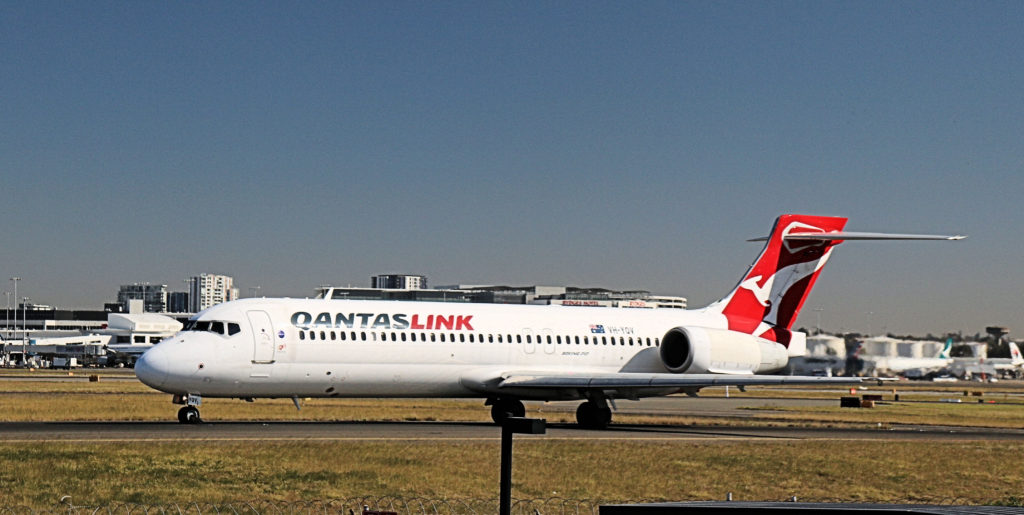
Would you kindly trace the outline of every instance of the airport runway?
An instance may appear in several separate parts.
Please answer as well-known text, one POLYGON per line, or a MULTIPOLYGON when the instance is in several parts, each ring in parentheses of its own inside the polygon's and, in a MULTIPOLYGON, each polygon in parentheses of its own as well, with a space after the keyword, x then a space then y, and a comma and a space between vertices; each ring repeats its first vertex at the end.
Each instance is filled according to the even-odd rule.
MULTIPOLYGON (((499 441, 500 431, 495 425, 484 423, 413 422, 370 423, 356 422, 217 422, 188 425, 171 422, 0 422, 0 442, 46 442, 217 441, 461 441, 499 441)), ((568 424, 549 425, 546 435, 518 435, 517 439, 668 441, 846 440, 851 441, 876 440, 912 440, 963 441, 1024 440, 1024 430, 935 427, 907 427, 888 429, 801 428, 785 427, 758 428, 719 426, 659 426, 615 425, 604 431, 578 429, 568 424)))

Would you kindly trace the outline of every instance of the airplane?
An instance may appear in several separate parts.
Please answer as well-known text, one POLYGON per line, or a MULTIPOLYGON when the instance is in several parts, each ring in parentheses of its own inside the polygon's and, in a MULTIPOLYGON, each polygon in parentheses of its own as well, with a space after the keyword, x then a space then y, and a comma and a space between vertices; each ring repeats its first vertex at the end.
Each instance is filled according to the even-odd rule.
POLYGON ((927 376, 948 366, 954 362, 951 353, 953 343, 951 338, 946 340, 945 344, 937 355, 933 357, 922 357, 918 358, 886 355, 866 355, 860 352, 859 357, 865 362, 874 375, 883 375, 887 376, 900 375, 910 378, 918 378, 927 376))
POLYGON ((966 358, 954 358, 951 369, 952 373, 958 377, 965 379, 988 377, 1018 378, 1024 375, 1024 357, 1016 342, 1009 341, 1008 344, 1010 352, 1010 358, 980 358, 976 357, 966 358))
POLYGON ((730 293, 707 307, 692 310, 664 309, 637 310, 553 305, 513 305, 335 299, 328 288, 318 299, 248 298, 215 305, 193 316, 182 331, 145 352, 135 365, 136 376, 148 386, 173 395, 180 423, 199 423, 202 398, 291 398, 299 409, 299 398, 364 397, 484 398, 495 423, 526 414, 522 400, 582 400, 575 414, 580 427, 605 428, 610 424, 615 400, 683 393, 694 395, 703 387, 808 384, 854 384, 862 379, 772 375, 805 350, 806 335, 791 327, 835 245, 847 240, 956 240, 964 237, 843 232, 847 218, 788 214, 778 217, 769 236, 750 241, 766 241, 762 252, 730 293))

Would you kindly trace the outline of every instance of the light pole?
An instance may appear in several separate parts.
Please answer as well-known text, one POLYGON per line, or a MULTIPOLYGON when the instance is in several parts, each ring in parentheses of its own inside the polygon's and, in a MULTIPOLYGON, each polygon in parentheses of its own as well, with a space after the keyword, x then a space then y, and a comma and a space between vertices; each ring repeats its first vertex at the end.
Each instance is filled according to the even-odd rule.
POLYGON ((6 317, 5 326, 6 338, 9 339, 10 337, 10 300, 11 292, 7 291, 4 292, 7 301, 5 313, 6 317))
MULTIPOLYGON (((14 297, 16 303, 18 299, 17 289, 18 283, 22 278, 19 277, 11 277, 10 279, 14 285, 14 297)), ((17 332, 16 309, 15 305, 15 333, 17 332)))
POLYGON ((820 335, 821 333, 821 313, 823 310, 823 308, 815 308, 812 310, 816 313, 817 319, 817 332, 816 334, 820 335))
POLYGON ((23 309, 23 332, 22 336, 23 342, 27 342, 27 304, 30 299, 27 297, 23 297, 23 301, 22 305, 23 309))
POLYGON ((261 288, 262 287, 258 285, 247 288, 250 290, 250 296, 254 298, 257 296, 258 292, 261 288))

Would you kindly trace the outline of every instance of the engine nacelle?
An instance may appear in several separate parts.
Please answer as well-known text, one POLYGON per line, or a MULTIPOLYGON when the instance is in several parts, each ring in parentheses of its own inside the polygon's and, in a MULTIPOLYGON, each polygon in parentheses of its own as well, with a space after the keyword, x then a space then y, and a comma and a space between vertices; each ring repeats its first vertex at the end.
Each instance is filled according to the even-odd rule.
POLYGON ((785 367, 788 361, 788 351, 782 344, 744 333, 727 330, 696 327, 677 327, 668 331, 661 340, 660 355, 663 365, 672 373, 768 373, 780 370, 785 367))

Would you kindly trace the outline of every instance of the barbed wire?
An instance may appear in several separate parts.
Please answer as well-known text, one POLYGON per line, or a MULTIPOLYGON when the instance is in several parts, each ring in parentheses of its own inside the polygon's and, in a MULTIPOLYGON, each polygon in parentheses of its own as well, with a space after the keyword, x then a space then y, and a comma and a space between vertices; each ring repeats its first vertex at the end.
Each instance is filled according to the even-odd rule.
MULTIPOLYGON (((37 509, 25 506, 0 506, 0 515, 223 515, 362 515, 366 513, 409 515, 490 515, 499 511, 497 499, 466 498, 436 499, 421 497, 363 496, 340 499, 287 501, 277 500, 253 500, 218 503, 190 502, 159 504, 124 503, 118 502, 96 506, 76 505, 65 495, 60 502, 47 509, 37 509)), ((618 504, 634 504, 669 501, 664 499, 601 500, 552 497, 539 499, 512 499, 512 513, 518 515, 597 515, 601 505, 618 504)), ((777 499, 746 500, 761 502, 797 501, 802 503, 885 504, 901 504, 953 506, 1001 506, 1024 507, 1024 497, 1013 496, 1001 499, 983 500, 960 497, 948 497, 901 499, 855 500, 835 498, 805 498, 796 496, 777 499)))

